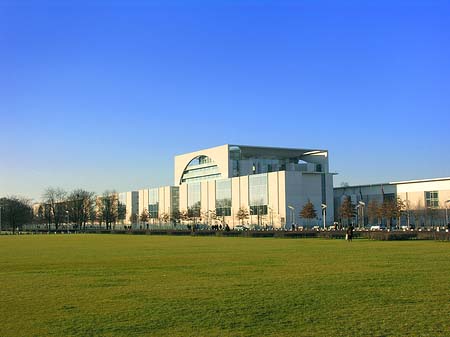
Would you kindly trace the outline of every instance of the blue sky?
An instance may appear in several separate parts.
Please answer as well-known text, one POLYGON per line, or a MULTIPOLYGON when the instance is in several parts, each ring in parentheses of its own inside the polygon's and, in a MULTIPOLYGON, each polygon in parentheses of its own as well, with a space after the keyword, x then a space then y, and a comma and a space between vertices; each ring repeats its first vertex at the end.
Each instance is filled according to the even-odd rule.
POLYGON ((344 181, 353 184, 450 176, 449 136, 450 131, 450 4, 446 1, 94 1, 42 1, 0 0, 0 196, 16 194, 39 199, 46 186, 60 186, 69 190, 79 187, 98 192, 108 189, 123 191, 173 183, 173 155, 227 143, 284 147, 319 148, 329 149, 331 170, 337 173, 335 186, 344 181))

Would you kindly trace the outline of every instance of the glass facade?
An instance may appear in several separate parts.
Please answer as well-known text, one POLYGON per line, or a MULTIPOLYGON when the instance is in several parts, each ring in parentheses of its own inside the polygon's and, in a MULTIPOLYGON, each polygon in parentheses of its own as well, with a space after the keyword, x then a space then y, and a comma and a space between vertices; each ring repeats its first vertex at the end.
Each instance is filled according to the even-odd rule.
POLYGON ((231 201, 232 197, 231 186, 231 179, 227 179, 223 180, 216 180, 216 199, 215 203, 216 213, 217 216, 231 216, 231 201))
POLYGON ((155 219, 159 218, 158 217, 159 205, 159 191, 159 188, 149 189, 149 201, 148 210, 150 218, 155 219))
POLYGON ((249 200, 250 210, 251 214, 260 215, 267 215, 268 193, 268 178, 267 174, 259 174, 257 175, 253 175, 249 176, 249 200))
POLYGON ((190 216, 200 217, 201 202, 201 184, 199 183, 190 183, 187 188, 188 192, 188 211, 190 214, 190 216))
POLYGON ((236 146, 232 146, 229 150, 229 154, 231 163, 232 171, 232 177, 235 177, 240 176, 240 167, 239 163, 241 159, 241 152, 240 148, 236 146))
POLYGON ((171 214, 172 215, 179 210, 179 191, 178 187, 171 187, 171 206, 170 210, 171 214))
POLYGON ((439 196, 438 191, 426 191, 425 194, 425 204, 427 208, 438 208, 439 206, 439 196))

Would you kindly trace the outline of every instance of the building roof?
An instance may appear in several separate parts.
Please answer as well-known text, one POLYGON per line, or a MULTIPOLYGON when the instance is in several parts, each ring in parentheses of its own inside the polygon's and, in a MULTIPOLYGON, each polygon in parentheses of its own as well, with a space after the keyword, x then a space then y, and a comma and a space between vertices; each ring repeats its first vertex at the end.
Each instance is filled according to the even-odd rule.
POLYGON ((441 178, 431 178, 427 179, 411 180, 394 182, 390 182, 390 184, 400 184, 417 183, 428 182, 439 181, 450 180, 450 177, 443 177, 441 178))
POLYGON ((391 185, 405 184, 416 183, 430 182, 437 181, 441 181, 450 180, 450 177, 444 177, 440 178, 434 178, 424 179, 414 180, 398 181, 394 182, 378 183, 370 184, 358 185, 354 185, 344 186, 334 187, 334 189, 356 188, 363 187, 372 187, 386 185, 384 186, 391 185))
POLYGON ((258 157, 258 156, 271 157, 287 157, 292 158, 301 157, 307 155, 324 154, 326 157, 328 152, 329 151, 320 149, 311 149, 289 148, 271 147, 259 146, 255 146, 232 144, 228 144, 229 148, 233 147, 237 147, 241 150, 241 154, 245 157, 249 157, 253 156, 258 157))

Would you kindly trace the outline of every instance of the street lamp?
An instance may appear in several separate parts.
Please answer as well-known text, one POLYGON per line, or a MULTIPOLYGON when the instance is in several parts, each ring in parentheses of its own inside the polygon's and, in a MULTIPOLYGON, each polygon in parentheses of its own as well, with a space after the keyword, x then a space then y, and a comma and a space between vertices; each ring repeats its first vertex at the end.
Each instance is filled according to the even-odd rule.
POLYGON ((291 228, 294 223, 294 215, 295 209, 292 205, 288 205, 288 207, 291 211, 291 228))
POLYGON ((326 227, 326 211, 327 205, 325 204, 321 204, 322 211, 323 223, 323 228, 325 231, 326 227))
POLYGON ((0 233, 1 235, 2 227, 2 206, 0 206, 0 233))
POLYGON ((268 207, 270 215, 270 226, 272 229, 272 231, 274 227, 273 218, 273 214, 274 212, 272 208, 270 207, 268 207))
POLYGON ((450 199, 448 200, 446 200, 445 203, 446 209, 445 207, 446 213, 446 217, 447 227, 449 223, 448 212, 448 208, 447 204, 450 203, 450 199))
POLYGON ((363 201, 359 201, 357 207, 357 208, 361 208, 361 220, 362 226, 364 229, 364 211, 365 203, 363 201))

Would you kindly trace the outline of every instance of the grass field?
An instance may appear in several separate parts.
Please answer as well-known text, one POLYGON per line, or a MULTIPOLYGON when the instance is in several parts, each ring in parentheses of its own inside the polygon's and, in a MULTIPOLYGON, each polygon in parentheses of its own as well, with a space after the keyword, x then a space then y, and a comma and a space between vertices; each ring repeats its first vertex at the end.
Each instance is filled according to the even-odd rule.
POLYGON ((120 235, 38 235, 34 236, 0 236, 0 336, 236 336, 450 336, 450 243, 430 241, 387 242, 360 240, 350 243, 340 240, 302 239, 263 239, 206 237, 168 237, 120 235))

